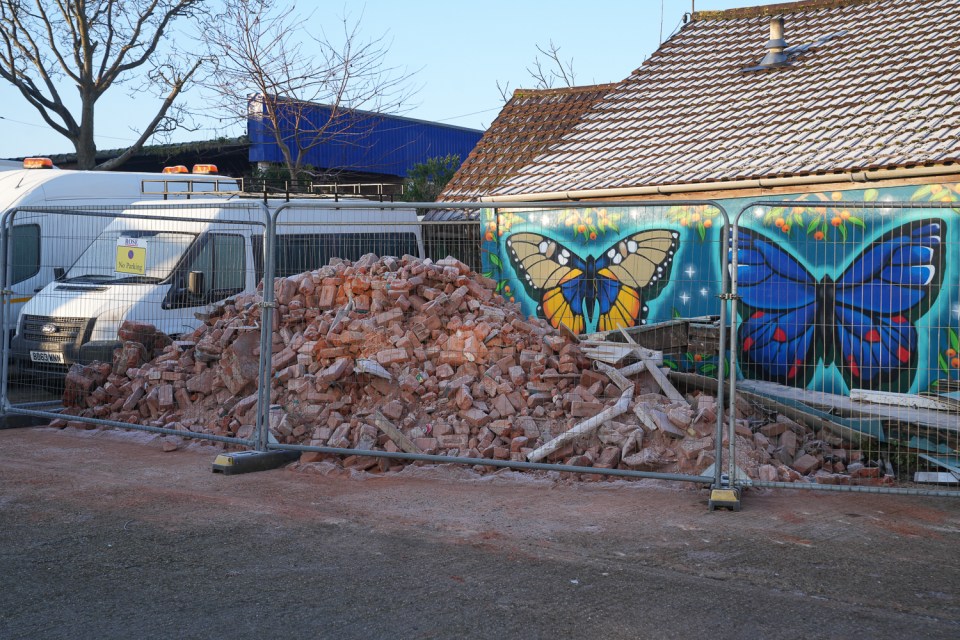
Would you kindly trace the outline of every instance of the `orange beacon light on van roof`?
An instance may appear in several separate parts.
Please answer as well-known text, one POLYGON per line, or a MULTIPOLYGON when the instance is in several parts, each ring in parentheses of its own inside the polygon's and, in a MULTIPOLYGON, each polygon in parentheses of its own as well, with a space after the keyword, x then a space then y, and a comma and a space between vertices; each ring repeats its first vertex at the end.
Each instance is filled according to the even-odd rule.
POLYGON ((30 158, 25 158, 23 162, 23 169, 51 169, 55 166, 50 158, 40 157, 32 157, 30 158))

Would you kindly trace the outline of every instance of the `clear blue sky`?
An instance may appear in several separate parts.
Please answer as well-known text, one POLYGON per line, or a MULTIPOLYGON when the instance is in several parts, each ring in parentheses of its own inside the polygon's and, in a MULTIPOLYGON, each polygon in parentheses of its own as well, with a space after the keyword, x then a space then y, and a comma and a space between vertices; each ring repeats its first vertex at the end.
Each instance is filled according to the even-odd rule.
MULTIPOLYGON (((511 90, 535 84, 527 71, 537 55, 536 45, 546 48, 552 39, 564 61, 572 59, 577 85, 613 82, 624 79, 652 53, 680 25, 683 14, 691 10, 691 0, 613 0, 530 2, 519 0, 485 0, 481 2, 368 0, 348 2, 345 12, 356 17, 362 12, 361 34, 368 38, 386 34, 391 64, 417 72, 413 81, 420 89, 403 115, 478 129, 486 128, 498 113, 503 103, 496 84, 508 85, 511 90)), ((73 152, 72 144, 46 127, 40 116, 8 84, 0 84, 0 158, 73 152)), ((121 147, 137 138, 133 132, 155 110, 155 103, 144 97, 130 98, 122 87, 115 87, 97 103, 97 148, 105 149, 121 147)), ((213 117, 205 130, 178 133, 173 140, 203 140, 222 135, 241 135, 243 128, 219 129, 213 117)), ((745 0, 694 0, 698 11, 757 5, 766 2, 745 0)), ((345 5, 330 3, 314 12, 311 24, 322 25, 324 15, 343 15, 345 5)), ((200 95, 194 92, 185 97, 197 107, 200 95)), ((335 30, 337 25, 331 22, 323 26, 335 30)))

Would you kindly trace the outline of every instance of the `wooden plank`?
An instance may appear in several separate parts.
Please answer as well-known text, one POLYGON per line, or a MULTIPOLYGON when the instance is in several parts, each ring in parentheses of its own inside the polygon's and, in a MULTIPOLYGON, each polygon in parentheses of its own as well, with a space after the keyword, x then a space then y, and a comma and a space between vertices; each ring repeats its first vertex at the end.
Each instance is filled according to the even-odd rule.
POLYGON ((629 388, 633 388, 633 383, 628 380, 624 374, 610 366, 603 363, 598 363, 597 369, 607 375, 610 379, 621 391, 625 391, 629 388))
POLYGON ((943 455, 937 456, 925 454, 918 454, 920 458, 944 468, 960 477, 960 456, 956 455, 943 455))
POLYGON ((621 415, 627 411, 633 395, 633 387, 632 385, 622 393, 616 404, 588 419, 579 423, 566 432, 547 442, 527 455, 528 461, 537 462, 558 449, 568 442, 584 435, 590 434, 606 422, 621 415))
MULTIPOLYGON (((743 388, 742 381, 738 381, 737 396, 760 405, 769 410, 774 411, 811 428, 825 429, 851 442, 859 445, 865 438, 874 437, 870 435, 876 425, 861 425, 851 420, 849 425, 836 422, 827 414, 812 408, 805 410, 795 400, 793 404, 786 404, 764 394, 754 393, 743 388)), ((686 385, 717 394, 718 384, 716 379, 696 374, 682 373, 671 371, 670 377, 686 385)), ((878 435, 883 439, 883 434, 881 430, 878 435)))
POLYGON ((610 364, 616 364, 620 362, 629 355, 633 354, 633 349, 627 345, 611 343, 589 344, 581 343, 581 353, 591 359, 610 364))
POLYGON ((581 343, 581 338, 566 325, 561 321, 559 325, 559 330, 560 334, 569 339, 575 343, 581 343))
POLYGON ((643 425, 647 427, 651 432, 659 430, 659 425, 643 404, 639 402, 635 404, 634 412, 643 425))
POLYGON ((663 359, 662 352, 653 350, 637 345, 632 345, 620 342, 589 340, 583 340, 580 344, 582 353, 592 359, 613 364, 617 364, 630 355, 642 359, 648 359, 661 364, 663 359))
POLYGON ((644 358, 643 361, 647 370, 653 377, 664 393, 671 401, 678 402, 687 403, 686 399, 676 389, 670 382, 667 377, 654 362, 644 358))
POLYGON ((757 393, 769 397, 779 397, 797 401, 819 409, 830 411, 839 415, 853 417, 874 417, 894 423, 905 423, 930 427, 960 435, 960 421, 956 412, 952 413, 905 407, 890 407, 882 405, 863 404, 852 402, 848 396, 815 391, 804 390, 768 382, 752 380, 737 380, 737 389, 757 393))
POLYGON ((955 410, 957 409, 947 402, 940 401, 933 397, 922 396, 914 394, 909 394, 875 391, 863 389, 851 389, 849 398, 855 402, 864 402, 891 406, 928 409, 938 411, 947 411, 955 410))
POLYGON ((402 450, 408 453, 418 454, 422 453, 414 443, 384 416, 378 411, 373 414, 375 425, 402 450))

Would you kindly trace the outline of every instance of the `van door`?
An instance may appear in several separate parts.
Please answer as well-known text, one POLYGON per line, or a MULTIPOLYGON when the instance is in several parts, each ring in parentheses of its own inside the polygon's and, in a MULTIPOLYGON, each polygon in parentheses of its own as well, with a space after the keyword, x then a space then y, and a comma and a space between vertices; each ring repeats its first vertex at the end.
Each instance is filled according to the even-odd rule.
POLYGON ((195 250, 188 254, 174 274, 169 292, 161 306, 167 312, 158 327, 172 335, 179 335, 199 326, 200 322, 194 317, 194 313, 205 310, 207 306, 244 291, 247 286, 246 244, 244 234, 218 233, 203 234, 195 250), (191 273, 200 274, 193 279, 195 287, 191 289, 191 273))
POLYGON ((10 319, 9 327, 12 333, 21 309, 44 285, 48 279, 41 274, 41 226, 35 223, 13 225, 9 237, 8 252, 9 260, 7 264, 11 296, 5 301, 9 306, 5 311, 10 319))

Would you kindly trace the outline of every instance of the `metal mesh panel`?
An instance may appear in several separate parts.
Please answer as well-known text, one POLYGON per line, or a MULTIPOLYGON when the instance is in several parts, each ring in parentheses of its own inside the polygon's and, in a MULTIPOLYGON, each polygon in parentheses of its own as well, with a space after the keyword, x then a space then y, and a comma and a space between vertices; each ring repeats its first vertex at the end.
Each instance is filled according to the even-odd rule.
MULTIPOLYGON (((61 420, 127 426, 245 443, 238 415, 221 422, 208 420, 210 411, 224 408, 224 398, 238 394, 240 386, 256 387, 259 359, 253 349, 237 356, 237 380, 226 380, 213 372, 225 353, 208 330, 208 319, 230 306, 255 299, 252 237, 263 237, 267 219, 261 204, 207 201, 190 204, 155 204, 123 208, 23 208, 7 214, 4 232, 8 297, 4 300, 5 354, 5 401, 22 410, 50 409, 59 412, 61 420), (36 225, 39 245, 35 251, 18 251, 18 226, 36 225)), ((246 425, 248 437, 255 426, 246 425)))
POLYGON ((958 336, 960 329, 960 274, 956 260, 960 250, 956 211, 936 203, 847 201, 839 194, 826 202, 811 198, 789 203, 760 203, 742 212, 736 234, 734 284, 738 305, 731 339, 741 379, 737 381, 738 420, 733 424, 737 464, 760 466, 759 483, 775 486, 783 482, 815 483, 819 487, 955 488, 958 475, 957 438, 960 427, 960 366, 958 336), (749 450, 757 454, 750 460, 743 454, 749 450), (760 439, 764 447, 752 447, 760 439))
POLYGON ((667 381, 670 370, 717 377, 721 370, 719 317, 723 272, 715 257, 722 256, 720 210, 704 205, 653 207, 487 210, 478 222, 422 222, 402 207, 352 207, 292 202, 276 214, 274 336, 265 346, 272 355, 271 414, 262 421, 273 425, 278 447, 306 450, 310 461, 323 453, 341 453, 348 467, 386 471, 403 465, 393 456, 437 456, 467 462, 517 464, 565 463, 565 468, 702 480, 715 457, 718 406, 714 396, 697 392, 693 406, 667 381), (606 371, 633 363, 632 376, 644 365, 640 354, 656 371, 618 385, 606 371), (645 395, 642 411, 634 412, 634 395, 645 395), (643 342, 649 350, 635 350, 626 340, 643 342), (292 260, 303 273, 284 268, 292 260), (575 427, 583 435, 568 438, 575 427), (637 332, 625 337, 620 328, 637 332))

